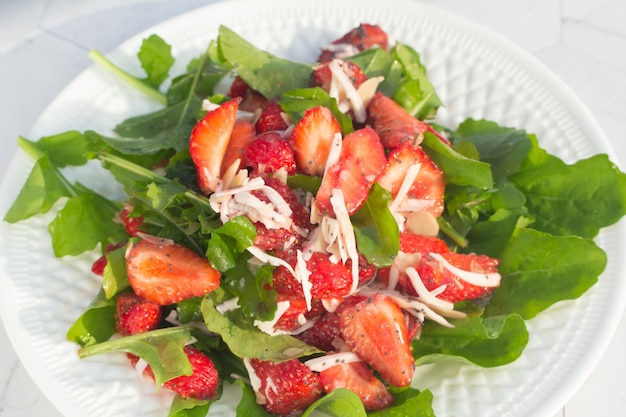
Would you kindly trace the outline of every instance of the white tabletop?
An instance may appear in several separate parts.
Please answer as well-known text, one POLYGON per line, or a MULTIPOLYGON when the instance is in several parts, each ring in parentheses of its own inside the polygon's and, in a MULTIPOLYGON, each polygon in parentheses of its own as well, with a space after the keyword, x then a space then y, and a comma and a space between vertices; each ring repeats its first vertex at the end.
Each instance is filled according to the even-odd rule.
MULTIPOLYGON (((0 180, 4 179, 6 168, 17 148, 15 140, 18 135, 26 135, 43 110, 65 85, 91 63, 87 57, 87 51, 92 48, 105 52, 132 35, 174 15, 214 2, 210 0, 0 0, 0 134, 0 180)), ((626 161, 626 39, 626 0, 482 0, 429 0, 423 2, 445 9, 479 23, 510 39, 531 53, 563 79, 586 104, 601 125, 615 149, 615 160, 624 168, 626 161)), ((554 417, 623 417, 626 413, 626 385, 622 382, 626 371, 626 320, 622 319, 616 334, 594 371, 581 388, 554 417)), ((0 417, 61 417, 26 372, 2 328, 0 338, 0 417)))

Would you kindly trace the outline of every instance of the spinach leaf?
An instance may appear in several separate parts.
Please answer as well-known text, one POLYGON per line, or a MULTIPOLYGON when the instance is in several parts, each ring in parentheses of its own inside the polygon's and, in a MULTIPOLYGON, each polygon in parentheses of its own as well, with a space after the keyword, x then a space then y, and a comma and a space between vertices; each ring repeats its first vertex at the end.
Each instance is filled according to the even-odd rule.
POLYGON ((98 295, 76 321, 72 325, 66 335, 66 339, 83 347, 103 342, 110 339, 112 335, 116 333, 116 322, 115 318, 116 308, 116 303, 114 299, 107 299, 102 291, 98 295))

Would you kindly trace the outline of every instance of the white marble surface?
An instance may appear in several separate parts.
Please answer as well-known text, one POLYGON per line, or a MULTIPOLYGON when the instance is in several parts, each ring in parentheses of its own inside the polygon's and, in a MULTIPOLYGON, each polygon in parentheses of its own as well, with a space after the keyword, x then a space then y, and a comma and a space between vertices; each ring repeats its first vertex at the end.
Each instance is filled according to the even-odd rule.
MULTIPOLYGON (((16 150, 15 138, 19 135, 26 135, 43 110, 68 82, 90 64, 86 54, 91 47, 106 52, 133 34, 169 17, 212 2, 212 0, 22 0, 0 0, 0 134, 0 179, 4 179, 7 166, 16 150)), ((423 0, 428 4, 445 9, 479 23, 510 39, 531 53, 562 78, 586 104, 601 125, 615 149, 614 160, 625 166, 626 156, 626 0, 472 0, 423 0)), ((626 372, 626 320, 622 319, 616 334, 594 371, 580 389, 554 417, 621 417, 626 415, 626 388, 622 377, 626 372)), ((3 327, 0 338, 0 417, 60 417, 21 365, 3 327)))

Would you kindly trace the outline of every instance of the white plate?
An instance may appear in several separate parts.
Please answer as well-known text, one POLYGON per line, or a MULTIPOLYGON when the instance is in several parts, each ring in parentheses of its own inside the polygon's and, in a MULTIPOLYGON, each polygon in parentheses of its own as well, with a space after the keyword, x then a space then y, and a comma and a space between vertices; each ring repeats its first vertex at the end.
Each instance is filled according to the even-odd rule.
MULTIPOLYGON (((135 55, 143 38, 156 32, 173 45, 177 60, 176 74, 190 58, 201 53, 209 40, 215 38, 218 26, 223 23, 256 45, 284 57, 311 63, 316 58, 319 47, 362 22, 379 23, 393 38, 414 46, 422 55, 430 77, 447 108, 441 110, 438 121, 453 127, 466 117, 485 118, 536 133, 544 147, 569 162, 598 153, 612 153, 603 134, 582 103, 557 78, 521 49, 466 21, 415 2, 391 2, 318 0, 313 4, 283 0, 218 3, 172 19, 130 39, 108 56, 119 65, 141 74, 135 55)), ((109 354, 78 361, 75 345, 65 341, 65 332, 98 291, 98 281, 88 273, 93 256, 56 260, 51 252, 46 226, 52 217, 44 215, 16 225, 0 224, 0 312, 8 333, 24 365, 51 402, 67 417, 151 417, 167 415, 171 395, 156 392, 152 383, 141 381, 122 355, 109 354)), ((434 408, 438 417, 509 417, 552 416, 582 384, 605 349, 617 325, 626 297, 626 282, 621 275, 626 268, 626 222, 604 230, 596 241, 607 251, 609 263, 598 284, 577 301, 560 303, 527 324, 532 338, 522 357, 511 365, 489 370, 466 365, 437 365, 418 369, 418 388, 430 388, 435 394, 434 408)), ((29 133, 30 139, 71 129, 92 129, 105 133, 125 117, 155 109, 155 105, 94 66, 76 78, 50 106, 29 133)), ((33 162, 19 152, 14 158, 0 190, 0 212, 3 216, 29 173, 33 162)), ((73 174, 107 194, 120 192, 98 168, 90 167, 73 174)), ((226 400, 212 407, 210 416, 233 416, 238 393, 228 392, 226 400)))

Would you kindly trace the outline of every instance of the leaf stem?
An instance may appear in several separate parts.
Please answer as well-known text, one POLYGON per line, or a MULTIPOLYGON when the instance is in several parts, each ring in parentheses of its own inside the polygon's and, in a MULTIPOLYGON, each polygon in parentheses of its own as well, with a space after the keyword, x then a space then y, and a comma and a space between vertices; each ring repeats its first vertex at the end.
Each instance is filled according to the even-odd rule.
POLYGON ((168 104, 165 94, 154 88, 148 85, 139 78, 132 75, 119 67, 113 63, 97 50, 90 50, 88 55, 90 59, 100 66, 131 86, 149 97, 164 105, 168 104))

